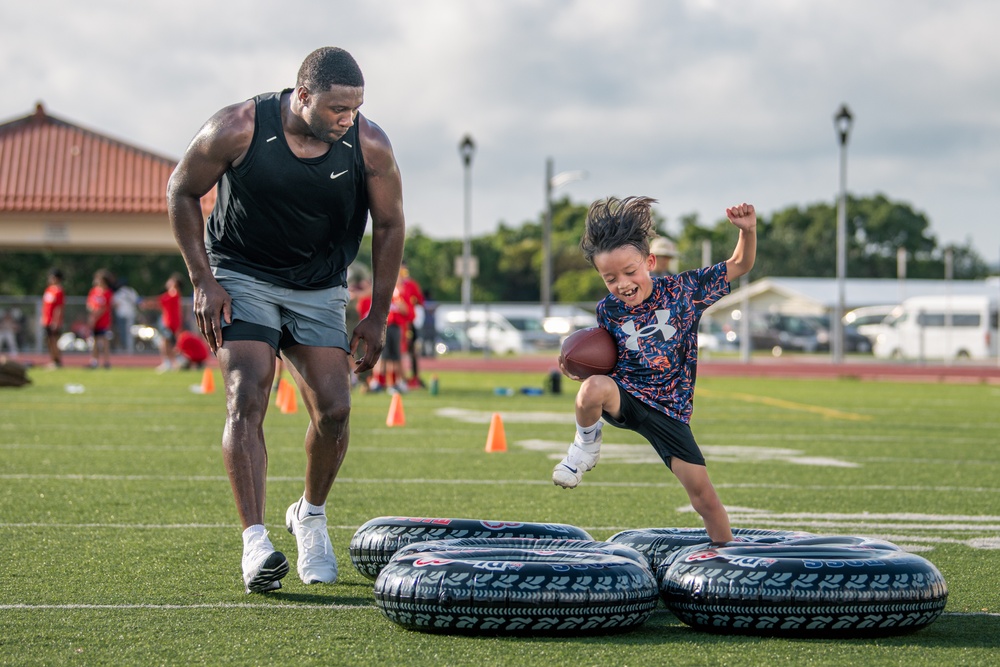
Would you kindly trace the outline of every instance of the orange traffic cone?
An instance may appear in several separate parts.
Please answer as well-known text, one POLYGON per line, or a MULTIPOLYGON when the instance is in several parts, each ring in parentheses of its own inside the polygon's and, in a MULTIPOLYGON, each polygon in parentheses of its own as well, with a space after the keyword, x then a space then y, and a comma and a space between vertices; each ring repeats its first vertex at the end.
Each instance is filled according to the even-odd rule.
POLYGON ((287 392, 288 386, 288 382, 283 378, 279 379, 279 380, 275 398, 275 403, 280 409, 284 404, 285 400, 285 396, 287 392))
POLYGON ((501 417, 499 413, 493 413, 487 439, 485 450, 488 453, 501 452, 505 452, 507 448, 505 433, 501 417))
POLYGON ((297 398, 295 388, 292 383, 286 383, 286 388, 283 402, 278 406, 283 414, 293 414, 297 412, 297 398))
POLYGON ((386 421, 386 425, 390 427, 405 425, 405 415, 404 413, 401 394, 397 393, 392 396, 389 410, 386 421))
POLYGON ((205 367, 203 374, 201 384, 201 394, 209 394, 214 393, 215 389, 214 377, 211 369, 205 367))

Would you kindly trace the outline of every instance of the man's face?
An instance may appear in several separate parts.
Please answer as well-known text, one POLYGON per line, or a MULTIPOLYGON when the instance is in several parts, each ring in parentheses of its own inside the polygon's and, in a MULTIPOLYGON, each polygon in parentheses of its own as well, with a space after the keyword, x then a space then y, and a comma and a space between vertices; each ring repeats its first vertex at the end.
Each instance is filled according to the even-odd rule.
POLYGON ((316 138, 327 143, 334 143, 342 138, 353 125, 359 109, 363 103, 364 89, 360 87, 334 86, 324 92, 313 92, 301 86, 295 91, 302 103, 302 117, 316 138))

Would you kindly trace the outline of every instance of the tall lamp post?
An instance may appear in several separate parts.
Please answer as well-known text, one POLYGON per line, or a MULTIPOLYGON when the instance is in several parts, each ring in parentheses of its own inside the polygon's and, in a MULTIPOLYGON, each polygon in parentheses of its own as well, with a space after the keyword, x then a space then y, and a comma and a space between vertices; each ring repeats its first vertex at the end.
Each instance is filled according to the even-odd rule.
MULTIPOLYGON (((476 147, 472 137, 468 134, 463 137, 459 145, 459 152, 463 161, 464 173, 464 229, 461 266, 460 273, 462 281, 461 286, 461 297, 463 309, 465 316, 465 328, 468 329, 469 324, 471 300, 471 281, 473 274, 471 252, 471 166, 476 147)), ((462 339, 463 351, 469 351, 469 342, 467 336, 462 339)))
POLYGON ((554 164, 552 158, 547 158, 546 165, 546 185, 545 189, 546 205, 543 229, 543 260, 541 286, 541 298, 543 306, 543 317, 549 317, 551 312, 552 294, 552 251, 553 191, 565 184, 585 178, 587 174, 583 171, 562 172, 554 175, 554 164))
POLYGON ((839 136, 840 150, 840 182, 837 214, 836 247, 836 263, 837 301, 833 320, 834 324, 832 352, 833 350, 833 363, 843 363, 845 343, 843 317, 845 313, 846 271, 846 226, 847 215, 846 164, 848 139, 854 117, 844 103, 834 117, 835 127, 839 136))

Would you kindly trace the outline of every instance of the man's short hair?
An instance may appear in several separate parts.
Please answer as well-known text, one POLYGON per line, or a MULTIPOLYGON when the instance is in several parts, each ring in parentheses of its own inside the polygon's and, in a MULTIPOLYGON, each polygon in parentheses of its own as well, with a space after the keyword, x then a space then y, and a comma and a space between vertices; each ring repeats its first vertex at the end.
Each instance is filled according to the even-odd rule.
POLYGON ((335 86, 364 87, 364 79, 360 68, 355 60, 346 50, 336 47, 322 47, 309 54, 303 62, 298 73, 296 85, 305 87, 314 92, 324 92, 335 86))

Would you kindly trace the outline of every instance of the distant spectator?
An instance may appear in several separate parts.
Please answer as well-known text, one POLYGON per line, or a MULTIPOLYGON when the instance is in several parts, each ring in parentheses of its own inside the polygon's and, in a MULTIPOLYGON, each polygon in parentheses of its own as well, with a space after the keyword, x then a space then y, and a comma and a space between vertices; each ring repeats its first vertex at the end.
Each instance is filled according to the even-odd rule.
POLYGON ((50 368, 62 367, 61 352, 58 347, 58 340, 62 332, 64 323, 65 295, 62 285, 63 277, 62 271, 56 267, 49 271, 47 278, 47 285, 42 298, 41 323, 50 357, 50 368))
POLYGON ((112 307, 113 293, 111 286, 114 282, 113 275, 106 269, 99 269, 94 275, 92 288, 88 294, 87 300, 88 324, 90 331, 90 341, 92 357, 89 365, 91 369, 100 367, 102 359, 104 368, 110 368, 110 338, 112 334, 112 307))
POLYGON ((433 357, 437 354, 435 349, 437 335, 436 322, 436 310, 439 304, 433 299, 431 289, 426 289, 424 295, 425 299, 423 308, 424 314, 424 318, 420 330, 421 354, 425 357, 433 357))
POLYGON ((652 239, 650 243, 650 253, 655 259, 655 264, 650 274, 654 276, 666 276, 676 274, 677 268, 677 248, 675 243, 666 237, 657 236, 652 239))
POLYGON ((423 383, 419 376, 418 359, 418 345, 420 328, 423 324, 425 297, 418 282, 412 277, 404 263, 400 270, 401 287, 402 295, 409 307, 408 323, 403 333, 401 349, 404 358, 409 354, 412 374, 407 383, 408 388, 424 387, 423 383))
POLYGON ((12 312, 8 309, 0 313, 0 353, 6 348, 12 358, 18 357, 17 333, 20 327, 12 312))
POLYGON ((113 302, 116 336, 119 349, 123 350, 131 354, 135 352, 135 343, 131 328, 135 325, 137 309, 141 300, 139 294, 127 282, 125 278, 119 278, 114 294, 113 302))
POLYGON ((176 344, 183 325, 183 318, 181 306, 181 290, 182 276, 178 273, 174 273, 167 280, 165 284, 166 291, 159 296, 156 300, 144 301, 142 305, 144 309, 159 308, 161 312, 159 324, 161 363, 155 370, 160 373, 173 370, 176 364, 176 344))
POLYGON ((180 367, 185 369, 194 368, 201 369, 209 355, 209 347, 202 336, 183 330, 177 335, 176 348, 181 357, 180 363, 180 367))

